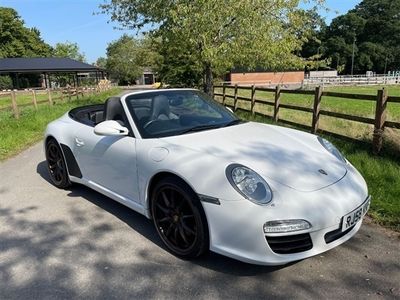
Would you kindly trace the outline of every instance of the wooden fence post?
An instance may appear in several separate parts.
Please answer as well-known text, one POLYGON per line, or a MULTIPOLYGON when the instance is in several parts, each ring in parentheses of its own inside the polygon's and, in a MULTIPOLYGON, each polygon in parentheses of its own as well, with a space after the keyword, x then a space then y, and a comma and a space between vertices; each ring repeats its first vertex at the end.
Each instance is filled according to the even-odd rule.
POLYGON ((48 96, 48 100, 50 105, 53 105, 53 102, 50 88, 47 89, 48 96))
POLYGON ((237 100, 238 94, 238 86, 239 85, 235 84, 234 97, 234 111, 236 112, 238 105, 238 98, 237 100))
POLYGON ((278 122, 279 118, 279 113, 280 101, 281 91, 280 93, 281 88, 280 85, 277 85, 275 91, 275 95, 274 110, 274 114, 273 118, 274 122, 278 122))
POLYGON ((60 94, 61 92, 60 97, 61 101, 64 102, 64 95, 63 90, 61 87, 59 90, 60 94))
POLYGON ((318 130, 319 121, 320 111, 320 105, 322 98, 322 88, 321 86, 317 86, 315 90, 314 104, 313 109, 312 123, 312 127, 311 132, 315 134, 318 130))
POLYGON ((19 112, 16 99, 16 93, 14 90, 10 93, 11 95, 12 107, 15 119, 19 119, 19 112))
POLYGON ((383 143, 383 135, 386 118, 387 91, 383 88, 384 89, 378 90, 377 97, 375 116, 375 123, 373 135, 373 154, 377 154, 381 151, 383 143))
POLYGON ((36 111, 37 109, 38 111, 37 101, 36 94, 35 90, 32 90, 32 100, 36 111))
POLYGON ((251 113, 253 117, 255 113, 255 94, 256 88, 255 90, 255 86, 253 83, 251 93, 251 113))
POLYGON ((223 93, 222 104, 225 105, 226 97, 226 86, 227 85, 223 84, 223 93))

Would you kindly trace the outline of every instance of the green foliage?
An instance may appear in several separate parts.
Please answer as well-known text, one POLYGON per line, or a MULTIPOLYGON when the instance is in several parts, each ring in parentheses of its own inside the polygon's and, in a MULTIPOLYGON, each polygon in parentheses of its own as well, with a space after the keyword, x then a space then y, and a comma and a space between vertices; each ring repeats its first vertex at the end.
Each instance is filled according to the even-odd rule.
MULTIPOLYGON (((354 73, 365 74, 366 71, 373 71, 381 74, 387 71, 395 71, 400 69, 400 0, 364 0, 353 9, 346 14, 335 18, 329 26, 323 27, 315 33, 315 37, 321 41, 321 53, 323 53, 323 58, 330 58, 332 67, 347 74, 351 73, 351 66, 353 47, 354 42, 355 57, 354 66, 354 73)), ((303 54, 305 58, 317 53, 318 45, 314 44, 310 41, 303 48, 303 54)))
POLYGON ((96 61, 95 65, 100 68, 101 68, 105 69, 107 64, 107 59, 103 57, 99 57, 96 61))
POLYGON ((177 45, 167 45, 161 42, 159 42, 157 47, 160 57, 156 63, 156 67, 157 75, 160 81, 168 84, 173 87, 189 87, 198 88, 201 86, 203 78, 201 68, 194 59, 190 50, 184 51, 177 45))
POLYGON ((80 52, 80 50, 78 44, 76 43, 68 42, 68 41, 64 43, 57 43, 53 51, 53 56, 58 57, 70 58, 79 61, 84 62, 86 61, 85 54, 80 52))
POLYGON ((11 80, 10 76, 5 75, 1 75, 0 78, 0 90, 9 89, 13 88, 12 87, 12 78, 11 80))
POLYGON ((123 35, 122 37, 108 45, 107 50, 106 68, 113 79, 118 81, 121 85, 128 84, 134 84, 135 82, 143 73, 144 68, 154 66, 157 59, 157 54, 152 49, 152 42, 146 38, 140 39, 136 39, 133 37, 127 35, 123 35))
POLYGON ((261 66, 266 68, 278 70, 282 69, 303 67, 305 63, 294 53, 299 50, 305 38, 298 34, 304 27, 308 17, 298 6, 298 1, 290 0, 277 0, 273 1, 255 0, 231 0, 219 1, 215 0, 189 1, 184 0, 172 1, 156 0, 152 1, 136 0, 129 1, 121 0, 114 0, 101 6, 104 12, 111 14, 111 18, 129 28, 150 31, 161 40, 163 47, 177 50, 176 55, 185 58, 181 61, 187 64, 188 58, 195 70, 201 69, 205 80, 205 91, 211 92, 213 75, 221 75, 235 66, 245 66, 250 69, 261 66), (153 24, 153 26, 143 27, 147 24, 153 24))
POLYGON ((35 28, 26 28, 23 21, 14 9, 10 8, 0 7, 0 58, 15 57, 46 57, 51 55, 51 47, 41 39, 39 30, 35 28))
MULTIPOLYGON (((0 7, 0 58, 23 57, 44 57, 51 56, 52 48, 41 39, 39 30, 36 28, 26 28, 24 22, 13 8, 0 7)), ((33 74, 27 74, 23 75, 20 75, 18 83, 20 88, 23 88, 29 86, 37 86, 38 82, 38 76, 33 74)), ((12 88, 12 81, 10 77, 0 76, 0 89, 7 88, 12 88)))
MULTIPOLYGON (((68 58, 82 62, 86 62, 85 54, 80 52, 78 44, 67 41, 64 43, 57 43, 53 50, 53 56, 55 57, 68 58)), ((71 74, 58 73, 54 75, 52 79, 56 81, 62 88, 68 85, 73 85, 73 79, 71 78, 71 74)))

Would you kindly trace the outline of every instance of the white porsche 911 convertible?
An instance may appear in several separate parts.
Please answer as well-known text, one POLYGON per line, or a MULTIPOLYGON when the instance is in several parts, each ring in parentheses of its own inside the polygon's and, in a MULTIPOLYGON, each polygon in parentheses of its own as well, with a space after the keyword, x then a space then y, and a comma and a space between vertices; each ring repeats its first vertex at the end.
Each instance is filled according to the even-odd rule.
POLYGON ((330 142, 315 135, 287 128, 240 120, 230 111, 199 91, 191 89, 169 89, 167 90, 137 91, 110 98, 104 104, 76 108, 48 125, 45 136, 45 151, 50 177, 55 186, 66 189, 72 182, 85 185, 152 219, 160 238, 172 253, 183 258, 194 258, 209 250, 249 263, 269 265, 279 265, 306 258, 338 246, 356 234, 369 207, 370 199, 364 179, 330 142))

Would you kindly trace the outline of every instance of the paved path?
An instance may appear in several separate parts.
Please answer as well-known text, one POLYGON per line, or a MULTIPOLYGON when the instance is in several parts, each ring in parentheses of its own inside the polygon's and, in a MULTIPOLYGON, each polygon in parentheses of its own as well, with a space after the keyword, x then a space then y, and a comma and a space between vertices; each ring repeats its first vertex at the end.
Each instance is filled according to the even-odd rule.
POLYGON ((400 236, 370 224, 364 224, 361 230, 351 241, 322 255, 280 268, 261 267, 242 263, 214 254, 192 262, 178 259, 167 252, 161 244, 150 221, 105 197, 82 186, 76 186, 68 190, 60 190, 49 184, 42 151, 42 145, 38 144, 17 156, 0 164, 0 299, 40 299, 91 298, 118 299, 135 298, 190 299, 194 298, 211 299, 254 299, 258 298, 289 299, 400 299, 400 236))

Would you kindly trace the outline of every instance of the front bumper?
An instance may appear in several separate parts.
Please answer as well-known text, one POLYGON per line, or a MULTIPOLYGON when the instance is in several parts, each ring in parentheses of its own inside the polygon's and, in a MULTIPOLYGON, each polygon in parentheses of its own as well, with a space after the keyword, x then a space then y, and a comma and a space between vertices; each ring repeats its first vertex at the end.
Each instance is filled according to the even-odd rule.
POLYGON ((274 190, 274 199, 270 205, 264 206, 257 205, 247 200, 234 201, 220 200, 220 205, 202 202, 207 217, 210 233, 210 250, 235 259, 249 263, 265 265, 280 265, 307 258, 329 250, 345 242, 355 235, 361 226, 361 220, 344 233, 340 230, 342 217, 362 204, 366 199, 368 194, 365 182, 355 169, 351 169, 345 178, 333 185, 315 192, 309 193, 299 192, 290 188, 273 184, 274 190), (265 234, 263 230, 264 223, 268 221, 290 219, 303 219, 313 224, 311 229, 285 233, 265 234), (298 249, 293 251, 276 251, 280 246, 287 247, 292 241, 298 249), (312 245, 305 247, 310 240, 312 245), (300 248, 303 242, 304 248, 300 248))

